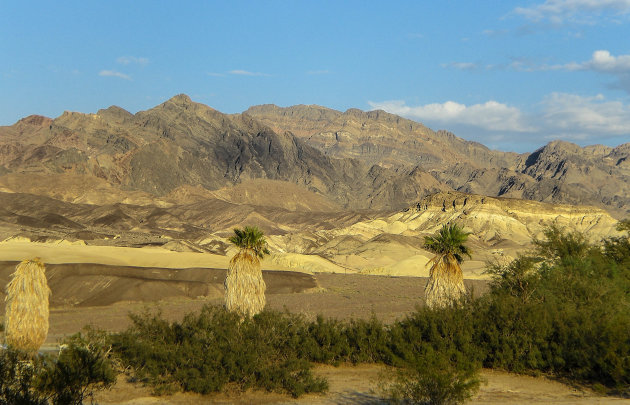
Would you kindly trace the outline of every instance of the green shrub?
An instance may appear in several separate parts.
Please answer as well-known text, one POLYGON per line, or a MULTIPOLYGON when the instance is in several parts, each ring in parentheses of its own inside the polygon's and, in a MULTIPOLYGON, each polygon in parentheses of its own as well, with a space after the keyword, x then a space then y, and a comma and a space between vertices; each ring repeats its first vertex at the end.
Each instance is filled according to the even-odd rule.
POLYGON ((116 372, 106 344, 105 335, 101 332, 89 331, 87 335, 77 334, 71 337, 64 342, 63 348, 58 356, 38 356, 33 359, 25 359, 23 354, 9 350, 5 350, 0 353, 0 404, 15 405, 45 405, 51 403, 57 405, 69 405, 82 404, 85 399, 92 398, 95 391, 109 387, 115 382, 116 372))
POLYGON ((612 392, 625 392, 630 385, 630 267, 607 253, 606 249, 611 240, 605 241, 603 251, 587 242, 583 236, 576 233, 564 233, 555 227, 545 231, 546 241, 535 241, 537 248, 531 256, 519 258, 508 266, 489 269, 493 277, 490 293, 473 304, 478 325, 475 341, 486 353, 485 366, 520 372, 543 371, 586 383, 603 385, 612 392))
POLYGON ((38 376, 38 389, 47 394, 54 405, 69 404, 82 404, 84 400, 88 398, 93 399, 93 392, 111 387, 116 381, 117 373, 110 355, 110 347, 107 342, 107 337, 104 332, 87 329, 86 336, 80 333, 66 339, 57 358, 44 358, 43 367, 38 376))
POLYGON ((222 391, 228 383, 243 389, 254 388, 288 393, 296 397, 308 392, 322 392, 328 388, 325 380, 313 377, 310 363, 298 355, 300 338, 301 318, 275 312, 265 312, 241 322, 238 315, 232 314, 217 306, 205 306, 200 313, 187 315, 181 323, 169 323, 156 314, 132 315, 133 326, 126 332, 113 336, 113 344, 125 364, 132 366, 138 379, 153 386, 157 394, 176 390, 191 391, 203 394, 222 391))
POLYGON ((41 359, 37 358, 29 362, 25 361, 24 357, 18 352, 11 350, 3 350, 0 354, 0 405, 12 405, 16 404, 27 405, 46 405, 48 402, 44 396, 37 388, 35 381, 37 377, 37 371, 41 369, 41 359))
MULTIPOLYGON (((224 390, 227 385, 284 392, 297 396, 307 392, 320 392, 326 389, 326 382, 311 375, 311 362, 338 364, 342 362, 379 362, 400 368, 399 381, 392 385, 409 400, 430 401, 429 397, 446 401, 445 393, 466 392, 475 387, 475 373, 481 365, 518 372, 536 373, 543 372, 603 387, 609 392, 630 393, 630 260, 625 253, 627 238, 612 238, 603 242, 603 249, 588 243, 584 236, 552 227, 545 231, 545 240, 534 241, 535 250, 505 266, 492 266, 488 270, 492 277, 489 293, 475 300, 468 298, 461 306, 438 309, 420 308, 405 318, 390 325, 384 325, 375 318, 345 322, 319 316, 312 323, 297 315, 267 311, 241 323, 239 318, 219 307, 206 306, 199 314, 190 314, 180 323, 169 323, 157 315, 132 315, 134 324, 127 332, 112 336, 114 347, 124 362, 134 368, 136 378, 153 386, 157 393, 178 390, 206 393, 224 390)), ((453 402, 464 396, 453 396, 453 402)))
POLYGON ((469 399, 477 392, 481 381, 478 375, 479 368, 475 366, 473 362, 453 363, 449 356, 441 352, 428 348, 424 352, 416 354, 413 359, 409 359, 405 367, 397 369, 395 373, 385 376, 381 382, 381 394, 391 402, 395 403, 437 405, 453 405, 460 404, 469 399))

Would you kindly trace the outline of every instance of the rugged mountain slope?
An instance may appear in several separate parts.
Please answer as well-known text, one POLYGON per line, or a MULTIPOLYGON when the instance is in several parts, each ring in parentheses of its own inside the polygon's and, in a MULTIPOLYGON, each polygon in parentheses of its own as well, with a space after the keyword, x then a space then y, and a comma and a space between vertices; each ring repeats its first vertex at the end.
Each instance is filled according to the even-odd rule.
MULTIPOLYGON (((248 115, 226 115, 204 105, 192 102, 186 95, 179 95, 152 109, 133 115, 117 107, 111 107, 96 114, 65 113, 53 121, 42 117, 29 117, 10 127, 0 128, 0 174, 52 175, 58 180, 62 174, 102 179, 117 189, 162 197, 183 186, 198 186, 211 191, 252 179, 266 179, 290 182, 332 199, 343 207, 367 209, 398 208, 422 195, 448 188, 426 172, 412 168, 388 169, 354 159, 334 159, 288 133, 277 133, 248 115)), ((10 189, 8 180, 0 180, 0 184, 10 191, 28 191, 21 189, 10 189)))
POLYGON ((630 143, 613 148, 598 145, 582 148, 571 143, 555 141, 534 152, 521 155, 490 150, 481 144, 466 141, 446 131, 435 132, 421 124, 381 111, 362 112, 353 108, 343 113, 317 106, 298 106, 283 108, 272 105, 250 107, 245 113, 280 131, 290 131, 331 156, 355 158, 386 167, 416 166, 431 173, 434 177, 458 191, 496 196, 502 196, 560 203, 589 204, 605 208, 619 217, 630 214, 630 178, 629 163, 630 143))
POLYGON ((518 156, 512 153, 493 151, 478 143, 463 140, 446 131, 435 132, 421 124, 380 110, 366 112, 356 109, 350 109, 343 113, 318 106, 298 106, 283 108, 272 105, 250 107, 245 113, 254 117, 277 131, 289 131, 331 156, 360 158, 373 164, 380 164, 387 167, 394 166, 416 166, 421 163, 423 170, 438 170, 449 164, 463 162, 478 168, 480 161, 489 161, 500 167, 513 167, 516 163, 518 156))
MULTIPOLYGON (((299 106, 284 108, 268 105, 253 107, 242 114, 227 115, 179 95, 152 109, 133 114, 115 106, 94 114, 66 113, 54 120, 38 116, 28 117, 9 127, 0 127, 0 190, 35 193, 77 202, 153 204, 182 203, 181 198, 203 198, 206 190, 228 189, 238 184, 259 179, 286 182, 302 187, 337 206, 352 209, 397 209, 433 192, 452 190, 494 196, 521 198, 547 202, 595 205, 606 209, 618 217, 630 215, 630 144, 610 148, 602 146, 581 147, 565 142, 553 142, 529 155, 493 151, 480 144, 463 140, 446 131, 435 132, 419 123, 380 111, 365 112, 354 109, 342 112, 316 106, 299 106)), ((223 191, 234 198, 240 193, 223 191)))

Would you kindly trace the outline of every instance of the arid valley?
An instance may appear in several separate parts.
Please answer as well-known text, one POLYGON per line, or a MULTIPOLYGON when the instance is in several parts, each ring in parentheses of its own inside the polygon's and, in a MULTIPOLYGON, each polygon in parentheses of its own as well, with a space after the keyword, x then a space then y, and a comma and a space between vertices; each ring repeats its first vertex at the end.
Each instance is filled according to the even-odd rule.
MULTIPOLYGON (((264 232, 271 254, 262 261, 268 308, 300 314, 309 320, 321 315, 341 320, 377 318, 387 324, 403 318, 423 304, 432 253, 424 248, 424 238, 434 234, 445 224, 456 223, 470 234, 468 244, 473 256, 462 264, 466 286, 474 299, 488 292, 488 266, 504 266, 528 252, 550 226, 584 234, 592 244, 623 235, 616 224, 630 213, 630 145, 581 147, 567 142, 552 142, 537 151, 521 154, 500 152, 382 111, 337 111, 317 106, 278 107, 269 105, 253 107, 241 114, 223 114, 180 94, 151 109, 134 114, 114 106, 89 114, 67 112, 54 119, 32 115, 0 130, 0 283, 5 286, 19 261, 38 257, 45 265, 51 296, 50 328, 44 348, 55 351, 59 341, 88 325, 118 333, 130 326, 129 312, 160 311, 166 319, 177 321, 206 304, 223 305, 225 270, 238 249, 228 241, 235 227, 256 226, 264 232)), ((155 397, 140 383, 132 384, 122 377, 112 389, 98 394, 98 403, 377 403, 373 388, 382 366, 342 364, 338 367, 318 365, 315 372, 328 377, 331 392, 324 396, 310 394, 297 400, 285 395, 248 391, 244 393, 155 397)), ((482 373, 487 382, 470 403, 622 403, 621 397, 599 397, 587 388, 574 388, 543 376, 524 376, 488 369, 482 373)))

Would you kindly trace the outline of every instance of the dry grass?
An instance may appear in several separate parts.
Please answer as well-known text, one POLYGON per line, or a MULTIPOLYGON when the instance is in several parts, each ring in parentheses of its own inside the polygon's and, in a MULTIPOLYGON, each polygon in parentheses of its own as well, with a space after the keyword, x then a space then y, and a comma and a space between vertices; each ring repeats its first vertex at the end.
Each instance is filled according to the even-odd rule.
POLYGON ((239 313, 243 317, 250 317, 262 311, 266 303, 265 294, 266 286, 262 276, 260 260, 252 250, 248 249, 241 249, 230 261, 225 282, 225 306, 228 311, 239 313))
POLYGON ((49 300, 50 292, 45 274, 45 266, 37 259, 20 262, 6 287, 5 339, 7 346, 32 355, 37 352, 46 339, 49 327, 49 300))
POLYGON ((431 308, 439 308, 451 305, 461 299, 466 293, 462 271, 457 260, 452 255, 447 254, 437 256, 427 263, 432 263, 429 279, 425 290, 427 306, 431 308))

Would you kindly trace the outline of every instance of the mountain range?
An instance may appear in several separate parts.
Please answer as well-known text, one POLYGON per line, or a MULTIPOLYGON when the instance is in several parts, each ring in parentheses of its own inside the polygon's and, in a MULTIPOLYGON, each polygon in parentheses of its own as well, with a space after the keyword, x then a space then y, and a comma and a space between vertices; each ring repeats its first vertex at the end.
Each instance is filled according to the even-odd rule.
MULTIPOLYGON (((469 232, 473 258, 463 264, 466 277, 481 277, 486 262, 504 262, 518 255, 551 224, 582 232, 595 241, 615 234, 616 218, 627 217, 630 204, 630 143, 613 148, 602 146, 581 147, 557 140, 532 153, 520 154, 496 151, 444 131, 434 131, 419 123, 381 111, 364 112, 356 109, 341 112, 317 106, 280 107, 269 105, 253 107, 241 114, 224 114, 180 94, 149 110, 133 114, 114 106, 89 114, 66 112, 54 119, 31 115, 10 126, 0 127, 0 242, 0 256, 6 261, 20 260, 32 253, 51 263, 94 263, 109 264, 117 249, 136 248, 131 256, 160 257, 149 264, 164 266, 163 252, 172 253, 171 265, 181 268, 205 266, 224 268, 233 251, 228 239, 234 227, 257 225, 267 234, 272 256, 265 263, 266 269, 423 276, 431 254, 423 249, 423 237, 437 231, 444 223, 458 222, 469 232), (197 252, 205 253, 200 260, 185 256, 197 252)), ((126 265, 145 266, 146 260, 126 258, 126 265)))
POLYGON ((224 114, 183 95, 178 95, 151 109, 133 114, 115 106, 90 114, 67 112, 54 119, 31 115, 10 126, 0 127, 0 191, 38 194, 76 203, 127 202, 133 204, 177 204, 200 200, 209 196, 231 200, 240 197, 233 187, 250 184, 241 191, 241 198, 248 198, 248 190, 259 190, 260 198, 269 200, 264 191, 271 183, 278 197, 286 187, 296 188, 292 198, 279 198, 277 204, 287 204, 312 210, 400 210, 430 194, 451 191, 556 203, 591 205, 605 209, 618 218, 630 213, 630 142, 613 148, 600 145, 584 147, 561 141, 554 141, 531 153, 520 154, 491 150, 481 144, 464 140, 447 131, 434 131, 417 122, 384 112, 352 109, 342 112, 318 106, 296 106, 283 108, 272 105, 255 106, 240 114, 224 114))

